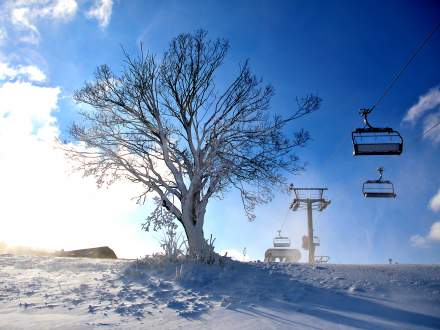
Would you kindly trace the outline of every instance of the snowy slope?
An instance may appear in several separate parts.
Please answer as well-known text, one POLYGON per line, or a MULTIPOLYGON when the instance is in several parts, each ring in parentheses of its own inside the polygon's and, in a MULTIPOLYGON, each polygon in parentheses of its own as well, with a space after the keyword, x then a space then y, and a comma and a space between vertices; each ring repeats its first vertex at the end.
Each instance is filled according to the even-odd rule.
POLYGON ((0 256, 0 329, 145 329, 152 328, 175 329, 385 329, 440 329, 440 266, 428 265, 374 265, 370 266, 338 265, 312 266, 298 264, 284 265, 277 264, 229 262, 224 266, 209 266, 191 263, 177 264, 115 260, 77 259, 45 257, 24 257, 0 256))

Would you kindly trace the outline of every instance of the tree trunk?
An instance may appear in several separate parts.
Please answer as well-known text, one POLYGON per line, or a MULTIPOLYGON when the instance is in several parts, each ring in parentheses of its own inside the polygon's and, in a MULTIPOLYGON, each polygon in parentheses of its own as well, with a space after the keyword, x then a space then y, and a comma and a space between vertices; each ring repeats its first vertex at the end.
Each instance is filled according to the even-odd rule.
POLYGON ((197 258, 205 258, 209 252, 209 247, 204 237, 203 230, 202 226, 196 225, 188 224, 184 226, 188 242, 189 254, 197 258))
POLYGON ((207 243, 204 237, 203 228, 205 212, 205 207, 196 201, 198 200, 194 198, 187 198, 184 202, 182 206, 182 224, 185 230, 186 235, 189 249, 189 253, 196 258, 205 258, 211 253, 210 248, 207 243))

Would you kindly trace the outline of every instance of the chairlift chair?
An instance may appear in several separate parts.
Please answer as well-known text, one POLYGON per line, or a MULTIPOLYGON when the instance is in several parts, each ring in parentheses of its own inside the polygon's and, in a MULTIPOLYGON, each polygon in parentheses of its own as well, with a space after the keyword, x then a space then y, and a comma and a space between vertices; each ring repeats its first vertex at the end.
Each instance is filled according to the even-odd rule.
POLYGON ((288 248, 291 246, 291 242, 289 238, 287 237, 282 237, 281 234, 281 230, 278 231, 278 236, 273 239, 273 244, 275 248, 288 248))
POLYGON ((392 182, 388 180, 383 180, 383 176, 384 168, 379 166, 378 171, 380 175, 379 180, 368 180, 364 182, 362 190, 364 197, 369 198, 395 198, 396 196, 392 182))
POLYGON ((373 127, 369 124, 367 116, 372 111, 369 109, 361 109, 360 113, 364 118, 365 127, 359 128, 352 132, 352 138, 354 150, 353 153, 355 156, 362 155, 400 155, 403 150, 403 139, 399 132, 388 127, 384 128, 377 128, 373 127))

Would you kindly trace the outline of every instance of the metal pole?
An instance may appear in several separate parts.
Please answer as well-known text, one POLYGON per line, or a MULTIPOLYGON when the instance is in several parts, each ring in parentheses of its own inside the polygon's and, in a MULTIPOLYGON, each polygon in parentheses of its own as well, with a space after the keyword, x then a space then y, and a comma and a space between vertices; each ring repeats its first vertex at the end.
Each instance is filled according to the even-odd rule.
POLYGON ((312 207, 312 201, 309 199, 307 199, 307 204, 308 224, 308 237, 309 257, 309 264, 314 264, 315 262, 315 245, 313 241, 313 228, 312 207))

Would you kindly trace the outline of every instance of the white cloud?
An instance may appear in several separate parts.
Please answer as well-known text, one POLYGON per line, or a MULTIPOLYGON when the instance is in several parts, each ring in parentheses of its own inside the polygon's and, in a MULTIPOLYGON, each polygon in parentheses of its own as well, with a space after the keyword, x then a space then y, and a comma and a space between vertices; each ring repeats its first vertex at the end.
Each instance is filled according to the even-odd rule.
POLYGON ((429 203, 429 207, 434 211, 440 211, 440 188, 437 193, 432 197, 429 203))
POLYGON ((39 42, 39 32, 35 25, 31 21, 29 13, 30 12, 29 8, 24 7, 20 8, 16 8, 12 9, 10 14, 11 16, 11 21, 14 26, 25 33, 20 36, 20 40, 27 43, 36 44, 39 42))
POLYGON ((71 173, 71 168, 63 152, 57 148, 54 139, 59 136, 59 128, 54 115, 61 92, 58 87, 46 87, 38 86, 26 81, 8 81, 0 85, 0 198, 1 202, 0 215, 0 240, 12 245, 28 246, 46 249, 71 249, 107 245, 114 249, 120 257, 134 257, 151 253, 158 248, 158 243, 147 239, 148 235, 140 231, 140 222, 126 222, 130 219, 143 219, 142 209, 129 198, 135 194, 133 184, 119 183, 107 189, 97 189, 93 178, 83 178, 80 173, 71 173))
POLYGON ((113 1, 111 0, 95 0, 94 6, 87 12, 87 16, 90 18, 96 19, 101 27, 104 28, 109 24, 112 11, 113 1))
POLYGON ((428 236, 429 239, 432 240, 440 241, 440 221, 436 221, 431 227, 430 232, 428 236))
POLYGON ((13 24, 20 27, 29 29, 37 33, 38 33, 37 28, 32 24, 30 20, 31 12, 30 8, 26 7, 21 7, 19 8, 13 8, 11 11, 11 20, 13 24))
POLYGON ((35 1, 10 1, 5 2, 1 9, 0 13, 6 17, 10 17, 10 22, 15 29, 21 31, 20 40, 27 43, 37 44, 40 38, 40 34, 37 25, 37 21, 43 19, 57 21, 67 21, 74 17, 77 11, 78 6, 76 0, 57 0, 35 1))
MULTIPOLYGON (((7 32, 12 32, 8 38, 31 44, 38 44, 40 40, 40 34, 38 26, 41 21, 66 22, 74 18, 77 12, 80 10, 77 0, 7 0, 0 3, 0 23, 3 23, 0 27, 0 44, 5 41, 9 34, 7 32)), ((82 3, 86 2, 84 13, 89 18, 97 20, 101 28, 105 28, 109 23, 112 12, 113 0, 89 0, 82 3)))
POLYGON ((418 235, 414 235, 410 237, 410 242, 413 247, 428 247, 430 243, 436 241, 440 241, 440 221, 436 221, 438 222, 434 222, 431 226, 430 231, 426 237, 424 236, 418 235))
POLYGON ((425 94, 419 97, 418 102, 409 109, 403 120, 405 122, 409 123, 414 124, 421 118, 425 116, 423 127, 423 132, 426 132, 423 137, 432 140, 435 144, 440 143, 440 125, 436 125, 440 122, 440 87, 438 86, 431 89, 425 94), (429 114, 427 113, 432 112, 429 114))
POLYGON ((406 115, 403 120, 407 122, 414 123, 422 116, 427 112, 434 109, 439 109, 440 105, 440 87, 435 87, 430 89, 427 93, 419 97, 418 102, 409 109, 406 115))
POLYGON ((47 16, 57 19, 66 20, 68 20, 74 16, 77 10, 77 4, 75 0, 57 0, 52 6, 46 7, 47 16))
POLYGON ((3 151, 11 148, 15 148, 15 144, 20 142, 22 136, 32 134, 34 127, 48 128, 53 126, 55 119, 51 113, 55 109, 58 96, 60 92, 59 88, 51 88, 35 86, 28 82, 8 82, 0 86, 0 134, 3 151), (8 140, 12 145, 7 144, 8 140))
POLYGON ((410 240, 411 246, 416 247, 427 247, 428 243, 428 241, 425 237, 418 235, 414 235, 410 237, 410 240))
POLYGON ((37 67, 32 65, 27 66, 19 67, 18 71, 19 73, 20 74, 28 76, 29 80, 34 81, 40 82, 45 80, 46 78, 45 74, 37 67))
POLYGON ((8 63, 0 62, 0 80, 12 80, 20 76, 24 77, 31 81, 41 82, 46 80, 46 75, 37 67, 32 65, 13 67, 11 67, 8 63))
MULTIPOLYGON (((436 241, 440 241, 440 221, 432 223, 429 233, 425 236, 418 235, 414 235, 410 237, 410 242, 412 246, 417 247, 428 247, 430 242, 436 241)), ((440 188, 435 195, 431 199, 429 203, 429 207, 436 212, 440 211, 440 188)))
POLYGON ((16 77, 17 75, 17 70, 11 67, 6 63, 0 62, 0 80, 12 79, 16 77))

